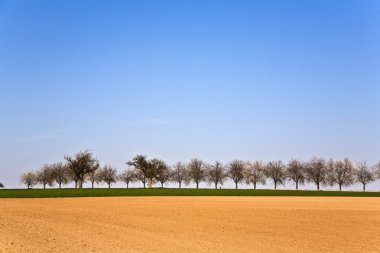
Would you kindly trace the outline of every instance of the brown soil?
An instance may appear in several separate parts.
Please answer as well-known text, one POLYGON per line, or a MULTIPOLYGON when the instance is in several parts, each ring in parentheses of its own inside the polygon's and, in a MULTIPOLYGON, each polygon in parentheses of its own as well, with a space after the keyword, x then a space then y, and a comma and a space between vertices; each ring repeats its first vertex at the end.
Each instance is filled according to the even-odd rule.
POLYGON ((306 197, 116 197, 108 198, 97 198, 29 199, 0 199, 0 252, 380 252, 380 198, 306 197))

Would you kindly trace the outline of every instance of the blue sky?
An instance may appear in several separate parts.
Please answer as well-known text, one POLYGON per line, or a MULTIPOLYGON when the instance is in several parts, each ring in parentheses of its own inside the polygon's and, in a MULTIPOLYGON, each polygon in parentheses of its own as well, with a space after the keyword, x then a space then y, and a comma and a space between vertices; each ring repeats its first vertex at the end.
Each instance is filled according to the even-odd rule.
POLYGON ((18 181, 21 171, 40 168, 41 164, 62 161, 64 154, 71 154, 84 149, 91 149, 103 164, 109 163, 121 170, 132 156, 140 153, 165 159, 170 164, 199 157, 209 162, 219 160, 226 162, 237 158, 251 160, 259 159, 266 160, 298 158, 306 160, 315 155, 327 158, 341 158, 347 156, 356 161, 367 160, 371 165, 380 159, 380 2, 352 0, 238 1, 0 1, 0 179, 7 187, 21 187, 18 181))

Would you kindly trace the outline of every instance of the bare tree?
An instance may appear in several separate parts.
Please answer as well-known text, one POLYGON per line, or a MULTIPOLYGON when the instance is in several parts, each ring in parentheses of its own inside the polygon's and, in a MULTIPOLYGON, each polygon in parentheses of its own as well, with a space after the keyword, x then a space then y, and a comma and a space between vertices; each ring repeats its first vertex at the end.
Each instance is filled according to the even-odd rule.
POLYGON ((142 155, 138 155, 134 157, 133 157, 131 161, 127 162, 127 165, 132 166, 136 171, 136 175, 143 184, 144 188, 146 188, 146 184, 147 180, 150 188, 152 184, 152 181, 155 175, 152 164, 147 160, 146 156, 142 155))
POLYGON ((87 174, 97 170, 99 168, 99 164, 98 160, 94 158, 92 153, 88 151, 82 151, 84 152, 79 152, 73 156, 67 156, 63 157, 67 160, 68 164, 68 168, 70 169, 71 173, 71 178, 73 178, 77 183, 78 181, 78 186, 79 188, 83 188, 83 183, 87 174))
POLYGON ((347 158, 342 159, 344 160, 340 160, 334 161, 330 159, 327 166, 328 170, 327 175, 327 179, 330 184, 331 185, 338 184, 339 188, 339 191, 341 191, 342 186, 347 186, 353 184, 355 180, 355 169, 353 163, 347 158))
POLYGON ((170 168, 163 160, 157 159, 152 159, 151 162, 155 172, 155 179, 159 182, 161 183, 161 187, 164 187, 164 183, 170 180, 171 174, 172 173, 170 168))
POLYGON ((68 180, 68 182, 74 182, 74 187, 77 188, 78 186, 78 180, 79 180, 77 176, 70 167, 71 166, 67 165, 66 175, 68 180))
POLYGON ((127 190, 129 187, 129 183, 131 183, 137 180, 136 174, 135 174, 133 170, 129 169, 126 169, 126 170, 122 172, 119 176, 119 180, 123 181, 127 186, 127 190))
POLYGON ((116 182, 118 178, 117 169, 109 165, 105 165, 102 169, 99 170, 99 179, 107 184, 109 189, 111 186, 111 184, 116 182))
POLYGON ((374 181, 375 179, 375 174, 373 170, 369 168, 368 167, 365 161, 364 161, 357 163, 357 165, 355 171, 355 175, 356 181, 360 182, 362 184, 364 193, 366 190, 366 185, 369 183, 374 181))
POLYGON ((145 184, 147 183, 147 179, 146 177, 141 170, 133 169, 135 175, 137 180, 143 183, 145 189, 145 184))
POLYGON ((85 177, 85 179, 89 181, 91 184, 91 188, 94 189, 94 184, 97 183, 99 183, 103 180, 100 177, 100 173, 99 175, 100 170, 98 168, 97 170, 89 172, 85 177))
POLYGON ((299 184, 303 184, 305 181, 304 169, 304 165, 303 162, 300 161, 295 159, 292 159, 288 164, 286 170, 286 174, 288 178, 292 180, 295 184, 296 191, 298 188, 299 184))
POLYGON ((248 184, 252 183, 254 186, 255 190, 258 183, 264 184, 266 183, 265 170, 265 164, 261 161, 249 162, 249 161, 245 163, 245 167, 243 171, 243 175, 247 184, 248 184))
POLYGON ((228 177, 232 179, 235 184, 235 188, 238 189, 238 183, 240 183, 244 178, 243 174, 244 166, 244 162, 241 160, 235 160, 231 162, 230 162, 228 166, 228 172, 227 170, 228 177))
POLYGON ((320 186, 321 184, 325 184, 327 181, 327 170, 326 161, 322 158, 313 157, 306 165, 305 168, 305 175, 307 180, 316 184, 317 190, 320 190, 320 186))
POLYGON ((52 186, 54 182, 53 175, 53 168, 51 165, 45 164, 36 172, 36 182, 41 184, 43 185, 43 189, 46 189, 46 185, 52 186))
POLYGON ((187 170, 188 176, 187 181, 193 181, 196 185, 197 190, 199 187, 199 183, 205 180, 206 178, 206 171, 205 169, 206 165, 202 160, 198 159, 192 159, 187 166, 187 170))
POLYGON ((209 183, 213 183, 215 187, 216 190, 217 188, 219 183, 221 186, 225 180, 227 176, 227 174, 224 166, 221 162, 217 161, 212 165, 209 165, 206 172, 206 178, 209 183))
POLYGON ((60 189, 62 185, 63 184, 67 184, 69 180, 68 178, 67 171, 67 167, 65 166, 61 163, 56 163, 51 165, 52 171, 52 178, 58 185, 60 189))
POLYGON ((20 179, 21 183, 25 184, 27 187, 27 189, 31 189, 36 183, 36 175, 34 171, 30 171, 28 172, 22 173, 20 179))
POLYGON ((180 162, 177 162, 173 167, 171 178, 172 181, 178 183, 180 189, 183 181, 187 181, 185 179, 187 174, 186 173, 186 165, 180 162))
POLYGON ((281 160, 277 161, 269 162, 266 167, 265 172, 266 176, 272 180, 274 184, 274 189, 277 189, 277 185, 280 184, 284 184, 286 180, 286 175, 285 166, 281 160))
POLYGON ((379 180, 380 178, 380 161, 375 165, 374 166, 375 175, 379 180))

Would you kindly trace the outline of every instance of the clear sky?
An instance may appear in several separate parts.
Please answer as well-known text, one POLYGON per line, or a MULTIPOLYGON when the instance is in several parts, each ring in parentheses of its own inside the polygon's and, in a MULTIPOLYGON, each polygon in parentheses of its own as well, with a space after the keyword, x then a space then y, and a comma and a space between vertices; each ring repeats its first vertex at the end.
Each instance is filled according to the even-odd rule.
MULTIPOLYGON (((137 153, 164 159, 170 164, 198 157, 210 162, 217 160, 227 162, 237 158, 247 160, 268 160, 297 158, 306 160, 314 156, 329 158, 349 157, 355 161, 367 160, 371 165, 380 159, 380 0, 333 0, 191 1, 35 1, 0 1, 0 180, 8 187, 22 187, 18 177, 22 171, 37 169, 45 163, 63 161, 63 155, 86 149, 92 150, 103 164, 111 164, 122 170, 129 159, 137 153)), ((379 183, 371 188, 380 188, 379 183)))

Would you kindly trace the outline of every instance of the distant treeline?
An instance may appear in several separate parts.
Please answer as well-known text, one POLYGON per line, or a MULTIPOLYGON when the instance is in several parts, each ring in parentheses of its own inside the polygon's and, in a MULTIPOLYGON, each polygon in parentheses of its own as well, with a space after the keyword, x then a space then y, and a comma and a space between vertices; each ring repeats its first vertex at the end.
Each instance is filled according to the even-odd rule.
POLYGON ((47 185, 52 186, 56 184, 60 189, 63 185, 73 182, 76 188, 82 188, 85 181, 90 182, 93 189, 95 183, 106 183, 110 189, 112 183, 119 181, 124 182, 128 188, 130 183, 141 181, 145 189, 146 185, 150 188, 158 182, 162 188, 165 183, 172 182, 177 183, 179 188, 184 184, 188 185, 194 183, 197 189, 202 181, 214 185, 215 190, 227 180, 232 180, 235 184, 236 190, 241 183, 251 184, 255 190, 258 184, 264 184, 268 181, 273 182, 275 189, 289 181, 295 183, 295 189, 307 182, 315 184, 317 191, 323 186, 338 186, 339 191, 344 186, 348 186, 357 182, 361 183, 365 192, 366 185, 380 178, 380 162, 373 166, 368 166, 366 162, 353 163, 350 159, 346 158, 339 160, 326 160, 322 158, 314 157, 309 161, 305 162, 295 159, 290 160, 287 164, 281 161, 271 161, 266 163, 261 161, 249 161, 235 160, 225 165, 217 161, 211 165, 199 159, 193 159, 186 163, 179 162, 172 166, 157 158, 149 159, 143 155, 137 155, 127 162, 128 168, 120 173, 114 167, 107 165, 101 167, 98 161, 90 151, 84 151, 73 155, 64 157, 65 163, 44 164, 39 170, 26 172, 21 175, 21 181, 29 189, 38 184, 42 185, 45 190, 47 185))

